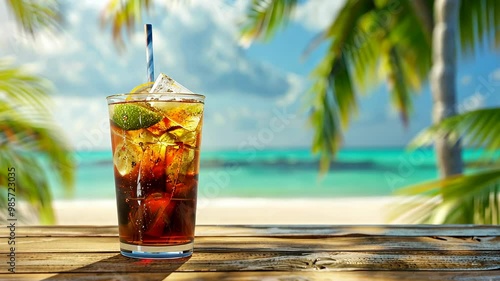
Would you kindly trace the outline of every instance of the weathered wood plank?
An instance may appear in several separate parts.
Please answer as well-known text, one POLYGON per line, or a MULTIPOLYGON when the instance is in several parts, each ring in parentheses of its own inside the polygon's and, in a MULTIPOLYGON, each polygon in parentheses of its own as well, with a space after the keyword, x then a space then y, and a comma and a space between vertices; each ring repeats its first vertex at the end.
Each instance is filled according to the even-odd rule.
MULTIPOLYGON (((284 225, 231 225, 213 226, 199 225, 196 228, 196 236, 293 236, 297 237, 304 236, 366 236, 370 235, 403 236, 415 237, 422 236, 444 236, 467 237, 500 236, 500 226, 480 225, 330 225, 294 225, 290 226, 284 225)), ((16 233, 17 237, 28 236, 118 236, 118 231, 116 226, 17 226, 16 233)), ((0 232, 0 238, 8 237, 9 233, 6 228, 0 232)))
MULTIPOLYGON (((67 273, 53 276, 47 280, 65 280, 68 275, 70 280, 89 280, 87 274, 94 280, 95 273, 101 274, 106 281, 113 273, 124 274, 119 276, 137 276, 137 280, 146 280, 141 277, 144 272, 161 280, 172 272, 182 280, 233 280, 223 276, 233 276, 237 280, 260 280, 264 278, 271 280, 345 280, 339 277, 326 277, 310 274, 318 272, 322 274, 340 271, 362 270, 369 271, 363 279, 344 279, 349 280, 414 280, 415 273, 406 271, 428 270, 433 271, 429 276, 438 276, 439 271, 466 270, 474 273, 474 277, 483 270, 500 270, 500 226, 457 226, 449 225, 439 226, 427 225, 405 226, 300 226, 198 226, 194 256, 183 261, 172 261, 136 260, 123 257, 118 252, 117 228, 108 226, 100 227, 79 226, 69 227, 17 227, 16 232, 16 271, 32 277, 37 273, 44 274, 63 272, 67 273), (396 279, 385 278, 373 279, 388 269, 403 273, 396 279), (182 275, 194 272, 220 271, 204 277, 182 275), (261 276, 255 279, 249 279, 250 276, 261 276), (228 272, 235 275, 224 275, 228 272)), ((500 271, 492 271, 483 276, 488 280, 500 280, 500 271)), ((449 280, 476 280, 464 275, 464 279, 457 279, 458 275, 450 275, 449 280)), ((12 276, 0 272, 0 280, 8 280, 12 276)), ((8 237, 4 228, 0 237, 8 237)), ((426 280, 448 280, 446 277, 426 280)), ((6 253, 6 249, 0 247, 0 253, 6 253)))
MULTIPOLYGON (((268 251, 272 249, 278 251, 301 251, 305 252, 324 251, 359 251, 438 250, 442 251, 449 250, 457 251, 464 250, 492 250, 500 251, 500 237, 463 238, 447 237, 399 237, 371 236, 369 237, 321 237, 317 238, 273 237, 196 237, 195 242, 195 250, 216 251, 220 252, 240 250, 255 251, 268 251)), ((16 253, 39 252, 110 252, 119 250, 119 244, 118 237, 21 237, 16 239, 16 253)), ((0 254, 7 252, 7 248, 0 248, 0 254)))
POLYGON ((246 252, 242 251, 217 253, 197 251, 188 261, 148 260, 137 260, 124 257, 115 252, 109 253, 20 253, 16 255, 17 260, 16 271, 20 273, 54 273, 70 271, 74 273, 107 272, 125 273, 130 272, 143 272, 162 273, 176 271, 297 271, 335 271, 358 270, 448 270, 500 270, 500 251, 437 251, 379 252, 318 252, 312 253, 276 252, 246 252))
POLYGON ((213 280, 222 281, 241 280, 252 281, 289 281, 293 280, 308 281, 364 281, 368 280, 373 281, 419 281, 423 280, 448 281, 489 281, 500 280, 500 272, 496 271, 469 272, 412 272, 390 271, 371 272, 361 271, 355 271, 351 272, 242 272, 184 272, 162 273, 129 273, 125 274, 113 273, 96 273, 92 274, 72 273, 48 274, 0 274, 0 280, 31 281, 45 280, 50 281, 64 280, 85 281, 91 280, 96 281, 112 280, 131 281, 168 281, 172 280, 183 281, 208 281, 213 280))
MULTIPOLYGON (((16 228, 16 237, 85 237, 118 237, 118 226, 84 226, 80 225, 70 226, 30 226, 18 225, 16 228)), ((9 233, 7 228, 0 230, 0 238, 8 237, 9 233)))
POLYGON ((460 225, 274 225, 260 225, 242 226, 235 225, 231 226, 204 226, 200 229, 200 236, 219 236, 219 233, 229 236, 308 236, 312 235, 317 236, 357 236, 374 235, 397 236, 408 236, 412 237, 425 236, 500 236, 500 226, 460 225))

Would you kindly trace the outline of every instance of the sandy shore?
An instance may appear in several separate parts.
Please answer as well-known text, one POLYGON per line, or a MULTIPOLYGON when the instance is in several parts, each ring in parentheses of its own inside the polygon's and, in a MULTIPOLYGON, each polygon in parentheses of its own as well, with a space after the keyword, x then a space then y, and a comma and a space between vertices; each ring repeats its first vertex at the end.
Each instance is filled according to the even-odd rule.
MULTIPOLYGON (((315 199, 301 199, 237 198, 207 199, 198 201, 197 224, 383 224, 387 223, 387 208, 399 199, 392 197, 377 197, 357 198, 315 199)), ((95 200, 91 201, 77 200, 69 201, 55 201, 54 206, 58 225, 117 225, 117 220, 115 200, 95 200)))

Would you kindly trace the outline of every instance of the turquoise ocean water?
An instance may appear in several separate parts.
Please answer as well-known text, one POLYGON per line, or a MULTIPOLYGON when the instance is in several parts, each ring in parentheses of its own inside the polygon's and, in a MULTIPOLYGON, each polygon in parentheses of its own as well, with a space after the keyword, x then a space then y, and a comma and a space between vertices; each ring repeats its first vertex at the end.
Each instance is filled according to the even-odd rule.
MULTIPOLYGON (((318 173, 318 159, 307 149, 249 151, 207 151, 202 153, 199 186, 199 196, 210 198, 239 197, 291 198, 320 198, 368 196, 383 196, 390 195, 396 190, 401 187, 437 178, 434 153, 431 149, 420 150, 409 152, 402 149, 390 148, 392 149, 345 149, 340 152, 335 162, 333 162, 329 173, 321 177, 318 173)), ((114 199, 114 183, 111 151, 75 152, 78 166, 75 191, 71 198, 66 197, 60 188, 54 188, 53 192, 55 199, 114 199)), ((475 159, 479 152, 465 151, 465 159, 475 159)))

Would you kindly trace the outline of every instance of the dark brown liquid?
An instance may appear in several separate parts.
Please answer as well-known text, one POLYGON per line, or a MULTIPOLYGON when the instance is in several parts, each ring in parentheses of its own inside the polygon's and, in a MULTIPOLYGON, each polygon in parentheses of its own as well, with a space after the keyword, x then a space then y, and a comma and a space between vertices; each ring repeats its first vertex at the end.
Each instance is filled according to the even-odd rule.
POLYGON ((141 187, 143 196, 137 198, 137 186, 136 181, 126 179, 115 172, 118 213, 120 240, 122 242, 133 244, 152 245, 171 245, 188 243, 193 241, 196 209, 197 175, 187 175, 183 176, 186 183, 178 183, 175 191, 167 185, 165 181, 158 180, 157 178, 141 182, 141 186, 146 186, 146 188, 141 187))

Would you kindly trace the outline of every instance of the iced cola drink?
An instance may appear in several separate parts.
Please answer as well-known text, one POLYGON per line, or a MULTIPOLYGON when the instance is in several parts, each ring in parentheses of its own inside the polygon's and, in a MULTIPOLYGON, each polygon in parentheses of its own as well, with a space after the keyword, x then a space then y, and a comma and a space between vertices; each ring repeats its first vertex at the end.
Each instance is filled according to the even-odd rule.
POLYGON ((170 258, 183 257, 191 255, 193 247, 201 136, 204 97, 200 95, 171 93, 163 94, 137 94, 117 95, 108 97, 116 193, 117 202, 120 244, 122 254, 130 257, 149 258, 170 258))

